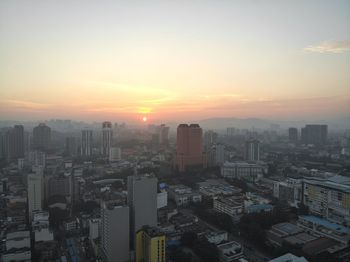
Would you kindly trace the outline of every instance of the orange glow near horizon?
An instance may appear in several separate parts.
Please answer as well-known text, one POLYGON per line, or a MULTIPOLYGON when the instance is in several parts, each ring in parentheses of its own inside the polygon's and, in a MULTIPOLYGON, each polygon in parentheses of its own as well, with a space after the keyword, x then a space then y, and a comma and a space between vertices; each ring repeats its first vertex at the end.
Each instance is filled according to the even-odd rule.
POLYGON ((145 116, 143 116, 142 119, 143 122, 147 122, 147 117, 145 116))
POLYGON ((347 4, 338 0, 324 1, 316 6, 312 1, 305 1, 301 4, 294 1, 187 1, 139 1, 93 1, 87 5, 82 1, 29 1, 5 0, 0 2, 0 120, 28 120, 67 119, 89 121, 162 122, 194 121, 216 117, 286 119, 313 119, 336 118, 350 115, 350 47, 349 30, 350 18, 347 4), (310 10, 314 16, 310 21, 310 10))

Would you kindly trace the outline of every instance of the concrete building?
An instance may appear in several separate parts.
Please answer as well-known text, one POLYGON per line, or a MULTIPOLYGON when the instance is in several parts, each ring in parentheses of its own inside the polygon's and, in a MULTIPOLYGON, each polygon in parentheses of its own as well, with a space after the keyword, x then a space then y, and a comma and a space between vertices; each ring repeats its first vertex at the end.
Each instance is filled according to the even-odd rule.
POLYGON ((251 139, 245 142, 245 160, 250 161, 259 161, 260 159, 260 143, 258 140, 254 139, 251 139))
POLYGON ((241 179, 245 180, 249 182, 255 182, 260 180, 267 171, 267 167, 265 164, 261 163, 257 163, 237 162, 225 162, 221 167, 221 176, 225 178, 237 179, 241 179))
POLYGON ((67 197, 71 196, 72 190, 72 185, 71 180, 72 180, 70 176, 60 176, 56 177, 51 177, 48 179, 47 188, 47 196, 50 197, 56 195, 60 195, 66 197, 67 197))
POLYGON ((168 192, 164 190, 164 191, 157 193, 157 209, 159 209, 167 206, 168 200, 167 202, 168 198, 168 192))
POLYGON ((280 200, 285 201, 287 201, 289 205, 294 207, 298 207, 298 205, 302 200, 302 179, 297 179, 289 178, 285 181, 275 181, 273 187, 273 195, 280 200))
POLYGON ((140 230, 136 234, 136 262, 165 262, 166 260, 165 249, 166 251, 165 234, 160 232, 160 230, 154 227, 149 227, 145 226, 140 230))
POLYGON ((128 196, 127 200, 130 211, 130 230, 131 246, 134 247, 135 243, 136 232, 144 226, 150 226, 152 227, 157 226, 157 178, 151 175, 135 175, 128 177, 128 196))
POLYGON ((46 125, 47 124, 41 123, 38 126, 34 127, 33 132, 33 148, 36 150, 44 151, 45 152, 50 148, 51 136, 51 128, 46 125))
POLYGON ((288 253, 286 254, 281 256, 273 259, 268 261, 271 262, 308 262, 308 260, 307 260, 303 257, 299 257, 294 255, 290 253, 288 253))
POLYGON ((244 203, 243 199, 241 195, 237 195, 237 196, 226 197, 222 197, 217 199, 214 199, 213 203, 213 207, 216 211, 227 214, 228 215, 235 221, 239 221, 240 217, 243 215, 244 211, 244 203))
POLYGON ((6 245, 5 243, 6 250, 2 253, 1 260, 4 262, 19 261, 23 261, 30 262, 31 260, 31 245, 30 232, 28 231, 15 231, 17 232, 12 232, 7 234, 6 237, 6 245))
POLYGON ((230 262, 239 261, 237 260, 243 257, 243 249, 242 245, 237 242, 233 241, 227 243, 221 244, 217 246, 219 254, 219 258, 220 262, 230 262))
POLYGON ((290 143, 294 143, 298 142, 298 129, 293 127, 292 127, 288 129, 288 135, 289 141, 290 143))
POLYGON ((2 153, 6 159, 11 160, 12 160, 25 157, 24 156, 24 129, 22 125, 16 125, 12 128, 9 128, 4 132, 2 142, 3 142, 2 147, 3 152, 2 153))
POLYGON ((225 146, 222 144, 214 144, 207 150, 208 160, 208 165, 212 167, 215 166, 222 166, 225 161, 225 146))
POLYGON ((325 237, 336 240, 336 241, 340 242, 345 245, 348 245, 350 238, 350 228, 345 226, 330 222, 331 221, 314 216, 299 216, 297 223, 298 226, 305 231, 311 232, 315 235, 325 237))
POLYGON ((65 152, 67 155, 72 157, 77 155, 77 145, 76 138, 74 137, 66 137, 65 142, 65 152))
POLYGON ((205 233, 205 237, 208 241, 209 242, 218 245, 222 243, 223 242, 228 240, 228 233, 225 231, 212 231, 206 234, 205 233))
POLYGON ((327 142, 328 130, 328 126, 326 125, 306 125, 305 127, 301 129, 301 142, 304 144, 312 144, 316 146, 322 146, 326 144, 327 142))
POLYGON ((94 240, 98 238, 100 235, 101 227, 101 223, 102 225, 101 219, 90 219, 89 222, 89 238, 90 240, 94 240))
POLYGON ((45 167, 46 165, 46 153, 42 151, 34 150, 36 151, 30 151, 28 154, 27 159, 30 165, 31 164, 33 166, 40 166, 45 167))
POLYGON ((310 177, 304 178, 303 183, 303 203, 309 207, 310 212, 317 215, 327 219, 336 223, 343 224, 350 226, 350 178, 343 176, 338 175, 328 178, 310 177))
POLYGON ((49 213, 44 211, 34 211, 33 214, 33 220, 31 225, 32 227, 32 231, 34 234, 34 238, 35 242, 48 241, 53 241, 54 239, 53 232, 50 230, 49 225, 49 213))
POLYGON ((109 161, 112 162, 120 161, 121 159, 121 148, 117 147, 111 147, 110 150, 109 157, 109 161))
POLYGON ((215 132, 211 130, 209 130, 204 133, 203 144, 204 142, 204 148, 205 152, 208 152, 212 146, 213 145, 217 143, 218 134, 215 132))
POLYGON ((91 156, 92 154, 92 145, 93 141, 92 130, 90 130, 84 129, 86 130, 82 130, 81 145, 81 155, 85 157, 91 156))
POLYGON ((110 151, 112 144, 113 134, 112 127, 112 123, 107 121, 102 123, 102 135, 101 150, 101 154, 104 156, 109 157, 110 151))
POLYGON ((120 261, 121 262, 130 262, 129 235, 129 207, 125 206, 116 206, 103 204, 101 211, 101 247, 104 258, 108 262, 120 261))
POLYGON ((207 162, 206 155, 203 150, 202 134, 202 130, 198 124, 189 124, 191 125, 184 124, 180 124, 177 129, 177 139, 176 146, 175 165, 181 173, 182 172, 191 167, 202 167, 202 168, 207 166, 207 162))
POLYGON ((202 196, 201 194, 196 192, 192 192, 192 188, 188 187, 180 184, 178 185, 170 185, 168 190, 169 194, 169 199, 173 200, 176 204, 178 206, 185 206, 190 204, 191 203, 198 203, 202 201, 202 196))
POLYGON ((39 174, 29 174, 27 178, 27 184, 28 206, 28 210, 29 222, 31 222, 33 217, 33 211, 40 211, 42 210, 43 194, 43 185, 42 176, 39 174))

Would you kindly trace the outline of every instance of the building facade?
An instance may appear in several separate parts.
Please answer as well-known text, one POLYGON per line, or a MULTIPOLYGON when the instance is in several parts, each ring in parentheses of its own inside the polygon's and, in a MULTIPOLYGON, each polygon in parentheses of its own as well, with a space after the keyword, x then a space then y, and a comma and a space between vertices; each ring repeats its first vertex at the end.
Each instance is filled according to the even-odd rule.
POLYGON ((106 261, 109 262, 119 261, 122 262, 130 262, 129 235, 129 207, 125 206, 116 206, 103 204, 101 211, 101 245, 102 253, 106 261))
POLYGON ((252 139, 245 142, 245 159, 248 161, 259 161, 260 159, 260 143, 258 140, 252 139))
POLYGON ((81 155, 85 157, 88 157, 92 155, 92 145, 93 141, 92 130, 90 130, 84 129, 86 130, 82 130, 81 145, 81 155))
POLYGON ((267 171, 267 166, 263 164, 258 163, 236 162, 225 162, 221 167, 221 176, 226 178, 237 179, 242 179, 251 182, 255 182, 260 180, 267 171))
POLYGON ((292 127, 288 129, 288 134, 289 142, 294 143, 296 143, 298 140, 298 129, 293 127, 292 127))
POLYGON ((157 226, 157 178, 153 176, 149 175, 137 175, 133 176, 129 176, 127 185, 128 189, 128 205, 130 209, 130 230, 131 246, 134 247, 135 243, 136 232, 144 226, 157 226))
POLYGON ((144 227, 136 233, 136 262, 165 262, 166 260, 165 251, 166 247, 165 238, 165 234, 159 231, 159 229, 152 227, 144 227))
POLYGON ((51 136, 51 128, 46 125, 47 124, 41 123, 38 126, 34 127, 33 132, 33 148, 36 150, 46 151, 50 148, 51 136))
POLYGON ((326 144, 327 142, 328 130, 328 126, 326 125, 306 125, 305 127, 301 129, 301 142, 304 144, 312 144, 318 146, 322 146, 326 144))
POLYGON ((110 149, 112 145, 113 134, 112 129, 112 123, 107 121, 102 123, 102 134, 101 151, 102 155, 108 157, 110 153, 110 149))
POLYGON ((42 186, 43 186, 42 176, 38 174, 29 174, 27 178, 27 182, 28 206, 28 210, 29 220, 31 223, 33 216, 33 211, 41 211, 42 209, 43 194, 43 190, 42 186))
POLYGON ((317 215, 327 219, 336 223, 343 224, 350 226, 350 178, 338 175, 330 178, 324 178, 312 177, 304 178, 303 183, 303 203, 309 207, 310 212, 317 215))
POLYGON ((206 155, 203 151, 202 130, 198 124, 189 124, 191 125, 184 124, 180 124, 177 129, 177 139, 176 146, 175 165, 181 173, 190 167, 202 167, 202 168, 207 166, 207 160, 206 155))

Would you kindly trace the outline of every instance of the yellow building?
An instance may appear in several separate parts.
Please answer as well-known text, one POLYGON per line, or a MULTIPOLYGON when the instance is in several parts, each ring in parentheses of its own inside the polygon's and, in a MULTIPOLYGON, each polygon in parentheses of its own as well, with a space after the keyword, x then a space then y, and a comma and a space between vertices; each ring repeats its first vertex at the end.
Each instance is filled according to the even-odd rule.
POLYGON ((136 262, 165 262, 165 237, 164 233, 161 233, 157 228, 151 227, 144 227, 136 233, 136 262))

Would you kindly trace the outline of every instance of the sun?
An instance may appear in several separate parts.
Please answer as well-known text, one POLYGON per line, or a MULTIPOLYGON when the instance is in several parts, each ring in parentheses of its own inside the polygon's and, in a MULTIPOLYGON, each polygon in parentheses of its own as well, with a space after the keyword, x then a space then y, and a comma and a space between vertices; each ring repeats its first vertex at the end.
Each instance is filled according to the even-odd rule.
POLYGON ((147 117, 145 116, 143 116, 142 119, 143 122, 147 122, 147 117))

